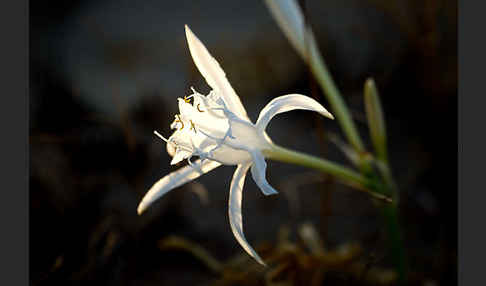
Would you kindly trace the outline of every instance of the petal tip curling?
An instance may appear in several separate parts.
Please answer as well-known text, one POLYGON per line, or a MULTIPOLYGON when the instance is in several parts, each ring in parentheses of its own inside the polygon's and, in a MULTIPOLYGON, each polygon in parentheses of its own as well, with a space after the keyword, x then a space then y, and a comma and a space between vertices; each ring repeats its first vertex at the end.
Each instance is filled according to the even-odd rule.
POLYGON ((147 207, 145 203, 144 202, 143 200, 138 206, 137 209, 137 214, 140 215, 145 211, 147 207))
POLYGON ((216 59, 212 56, 204 45, 196 35, 191 30, 188 25, 185 25, 185 32, 188 45, 191 56, 196 66, 210 87, 215 91, 219 92, 229 109, 246 121, 250 121, 245 109, 242 104, 240 99, 233 89, 227 78, 225 73, 216 59))
POLYGON ((264 195, 269 196, 278 194, 278 191, 273 188, 274 187, 269 186, 271 189, 265 193, 264 194, 264 195))
POLYGON ((250 164, 243 164, 238 166, 234 173, 230 188, 228 211, 231 229, 235 237, 245 251, 259 263, 264 266, 266 265, 255 250, 252 248, 246 239, 243 231, 242 212, 242 193, 243 187, 247 172, 250 167, 250 164))
POLYGON ((261 111, 256 124, 260 131, 264 131, 269 122, 275 115, 286 112, 298 109, 303 110, 307 110, 317 112, 322 115, 333 120, 334 116, 328 111, 318 102, 314 99, 300 94, 287 94, 289 95, 280 96, 275 98, 266 105, 261 111))
POLYGON ((327 117, 332 120, 336 119, 335 118, 331 113, 326 110, 326 111, 323 115, 327 117))

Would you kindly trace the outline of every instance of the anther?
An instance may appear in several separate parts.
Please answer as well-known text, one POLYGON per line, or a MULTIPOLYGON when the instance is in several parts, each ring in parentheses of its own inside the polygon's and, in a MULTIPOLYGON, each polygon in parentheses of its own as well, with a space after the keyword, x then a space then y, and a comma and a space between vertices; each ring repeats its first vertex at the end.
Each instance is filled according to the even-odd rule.
POLYGON ((179 130, 185 129, 184 128, 184 124, 182 120, 180 119, 179 115, 176 115, 176 122, 182 123, 181 124, 181 128, 179 130))
POLYGON ((184 96, 184 100, 186 103, 190 103, 190 99, 194 96, 192 95, 188 96, 184 96))
POLYGON ((200 112, 204 112, 204 111, 200 109, 200 104, 197 104, 197 110, 200 112))
POLYGON ((191 126, 190 131, 191 129, 194 130, 195 134, 196 132, 197 134, 195 126, 192 120, 190 120, 191 126))

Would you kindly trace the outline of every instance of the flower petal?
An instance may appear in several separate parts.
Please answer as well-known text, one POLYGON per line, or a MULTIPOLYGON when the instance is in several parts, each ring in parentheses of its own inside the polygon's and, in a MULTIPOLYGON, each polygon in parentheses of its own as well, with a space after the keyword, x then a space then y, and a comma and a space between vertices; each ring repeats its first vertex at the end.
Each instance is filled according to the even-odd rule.
POLYGON ((175 148, 174 144, 168 143, 166 143, 166 149, 168 153, 171 157, 175 157, 174 156, 176 153, 176 146, 175 148))
POLYGON ((274 188, 270 186, 266 179, 266 174, 265 176, 266 168, 266 163, 262 154, 258 151, 252 151, 251 154, 253 160, 253 164, 251 168, 251 170, 252 176, 255 182, 261 190, 262 191, 264 195, 271 195, 279 193, 274 189, 274 188))
POLYGON ((186 159, 191 156, 191 153, 187 151, 183 150, 177 150, 173 157, 172 162, 171 160, 170 165, 174 165, 177 164, 183 160, 186 159))
POLYGON ((256 252, 249 244, 246 239, 244 235, 243 229, 242 214, 242 191, 247 171, 249 170, 250 163, 238 165, 234 174, 233 177, 230 188, 229 201, 229 216, 231 228, 234 235, 237 240, 249 255, 256 259, 260 264, 265 265, 263 261, 256 252))
MULTIPOLYGON (((198 105, 194 106, 192 104, 186 103, 183 99, 179 98, 179 103, 180 117, 191 134, 197 132, 191 129, 202 129, 209 133, 213 134, 218 137, 223 136, 226 132, 229 127, 226 117, 223 117, 224 114, 220 111, 221 113, 221 117, 217 117, 214 110, 208 111, 212 106, 207 106, 203 104, 198 103, 198 105), (201 112, 200 110, 205 111, 201 112)), ((194 100, 196 102, 197 95, 194 100)))
POLYGON ((154 184, 151 188, 146 194, 143 198, 139 205, 137 209, 138 214, 140 214, 144 211, 156 200, 171 190, 197 178, 202 175, 212 170, 221 165, 220 163, 214 161, 208 160, 196 160, 191 166, 189 165, 179 169, 167 175, 154 184))
POLYGON ((306 45, 305 32, 305 22, 304 17, 302 11, 300 7, 295 0, 265 0, 265 4, 266 3, 271 13, 283 31, 285 35, 286 35, 302 57, 305 59, 307 53, 305 43, 306 45))
POLYGON ((187 25, 185 25, 186 36, 191 55, 196 66, 205 79, 208 84, 221 96, 228 107, 232 112, 240 116, 244 119, 249 121, 246 111, 240 100, 240 99, 228 81, 224 72, 216 60, 212 57, 203 44, 193 33, 187 25))
POLYGON ((320 114, 329 118, 334 119, 333 115, 326 110, 322 105, 315 100, 309 97, 303 95, 297 94, 291 94, 278 97, 269 102, 262 110, 259 115, 256 125, 260 132, 264 131, 270 120, 276 115, 285 112, 297 109, 314 111, 320 113, 320 114))

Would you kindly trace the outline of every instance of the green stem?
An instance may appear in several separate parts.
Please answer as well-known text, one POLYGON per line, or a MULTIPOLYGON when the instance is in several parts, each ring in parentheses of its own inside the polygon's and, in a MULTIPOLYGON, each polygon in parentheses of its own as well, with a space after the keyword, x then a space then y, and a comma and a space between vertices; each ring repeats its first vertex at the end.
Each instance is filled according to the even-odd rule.
MULTIPOLYGON (((364 146, 352 120, 348 109, 328 70, 320 53, 314 41, 310 41, 310 58, 308 62, 313 73, 323 90, 335 116, 347 138, 350 143, 358 153, 364 153, 364 146)), ((379 193, 385 197, 391 196, 393 199, 393 204, 388 204, 383 207, 383 216, 387 226, 390 242, 391 251, 398 274, 399 284, 404 285, 407 279, 407 270, 406 257, 400 225, 398 219, 398 192, 390 172, 386 159, 386 150, 384 155, 380 156, 384 162, 380 165, 385 184, 381 187, 373 186, 369 192, 371 194, 377 194, 379 193)), ((371 164, 362 159, 359 165, 362 172, 369 174, 372 172, 371 164)), ((332 168, 327 168, 322 165, 320 169, 324 171, 332 168)))
POLYGON ((391 202, 391 199, 385 195, 375 192, 369 190, 370 183, 368 179, 357 172, 334 162, 299 152, 275 145, 274 144, 271 148, 263 150, 265 157, 278 161, 299 165, 315 169, 334 176, 346 183, 352 183, 359 190, 367 193, 378 199, 391 202))
POLYGON ((400 226, 398 218, 398 209, 396 203, 388 205, 385 205, 382 210, 386 225, 387 225, 390 244, 390 249, 397 272, 399 285, 405 285, 407 278, 407 268, 405 251, 403 245, 403 240, 400 226))
POLYGON ((355 126, 354 122, 353 122, 349 111, 325 64, 324 60, 321 55, 312 34, 308 34, 309 40, 308 46, 310 53, 310 57, 307 61, 314 75, 322 88, 334 114, 347 138, 348 142, 353 146, 356 151, 360 152, 364 152, 364 146, 355 126))
MULTIPOLYGON (((370 194, 379 194, 387 198, 392 197, 394 204, 388 204, 382 207, 383 215, 388 231, 391 251, 398 275, 398 280, 400 285, 406 284, 407 276, 407 268, 406 257, 400 225, 398 219, 398 193, 386 160, 386 150, 384 155, 380 156, 383 161, 380 165, 384 181, 384 185, 379 186, 371 184, 371 189, 370 194)), ((353 122, 349 111, 327 68, 321 55, 314 41, 310 41, 310 58, 308 62, 313 73, 322 88, 331 107, 333 112, 349 142, 359 154, 363 154, 365 150, 364 146, 353 122)), ((371 175, 373 171, 371 164, 362 158, 359 163, 359 167, 362 173, 371 175)), ((320 169, 324 171, 332 168, 327 168, 322 165, 320 169)))
POLYGON ((377 186, 376 191, 393 198, 393 204, 383 206, 382 211, 383 217, 388 230, 388 235, 390 250, 397 272, 399 285, 405 285, 407 282, 407 274, 408 270, 407 265, 407 259, 404 247, 403 236, 400 226, 398 208, 399 201, 398 194, 398 189, 394 181, 389 167, 387 163, 377 159, 376 164, 381 174, 384 183, 377 186))

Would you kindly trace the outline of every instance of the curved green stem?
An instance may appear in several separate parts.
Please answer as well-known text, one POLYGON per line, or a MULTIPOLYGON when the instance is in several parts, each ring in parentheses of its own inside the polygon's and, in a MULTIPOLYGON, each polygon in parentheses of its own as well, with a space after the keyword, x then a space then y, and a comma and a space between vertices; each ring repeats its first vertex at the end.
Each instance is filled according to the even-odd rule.
POLYGON ((309 41, 308 46, 310 52, 310 56, 307 60, 307 62, 316 79, 320 85, 330 105, 335 117, 340 125, 347 139, 357 152, 363 152, 365 148, 350 114, 349 110, 342 97, 339 90, 336 86, 332 77, 327 68, 323 58, 319 51, 319 50, 312 34, 307 33, 309 41))
POLYGON ((371 182, 365 177, 359 173, 353 170, 331 161, 295 151, 280 146, 274 145, 271 148, 263 150, 265 157, 274 160, 299 165, 315 169, 334 176, 346 183, 350 183, 357 187, 358 190, 363 191, 371 195, 375 198, 388 202, 392 202, 392 199, 383 194, 378 193, 370 190, 371 182))

